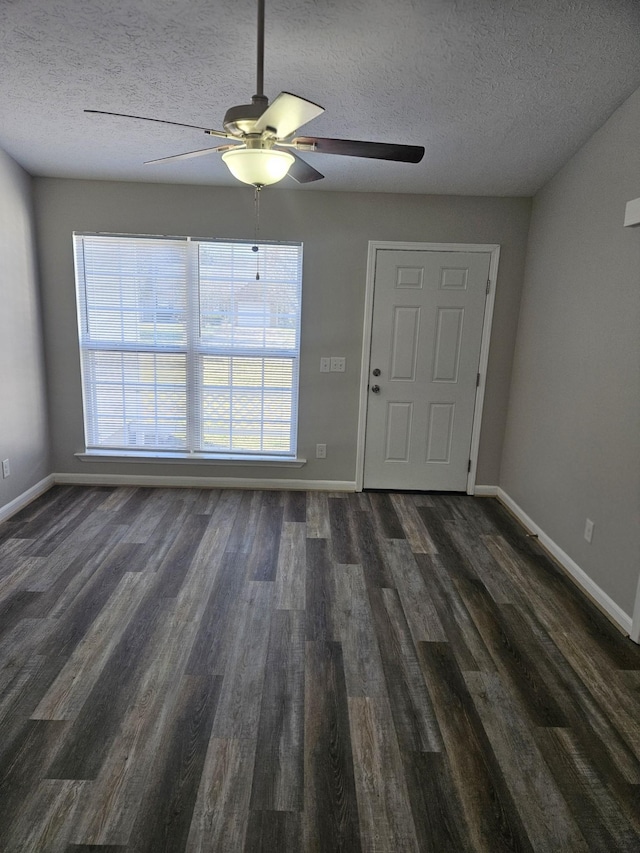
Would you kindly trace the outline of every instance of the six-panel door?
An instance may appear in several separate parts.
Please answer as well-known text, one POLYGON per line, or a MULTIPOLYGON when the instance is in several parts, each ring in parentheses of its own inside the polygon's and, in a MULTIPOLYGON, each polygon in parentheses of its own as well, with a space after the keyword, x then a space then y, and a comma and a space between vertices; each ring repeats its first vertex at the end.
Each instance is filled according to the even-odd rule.
POLYGON ((377 249, 376 257, 370 371, 381 370, 377 377, 370 374, 365 447, 364 488, 466 491, 466 487, 490 257, 490 253, 377 249))

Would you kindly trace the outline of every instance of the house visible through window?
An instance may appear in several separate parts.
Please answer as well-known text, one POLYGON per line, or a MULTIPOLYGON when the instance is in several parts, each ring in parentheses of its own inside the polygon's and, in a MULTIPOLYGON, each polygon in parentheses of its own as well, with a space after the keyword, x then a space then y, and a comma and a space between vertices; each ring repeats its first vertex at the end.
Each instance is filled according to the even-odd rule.
POLYGON ((250 242, 74 234, 75 262, 86 445, 88 451, 128 451, 219 456, 296 457, 301 295, 302 245, 287 243, 259 243, 257 253, 250 242))

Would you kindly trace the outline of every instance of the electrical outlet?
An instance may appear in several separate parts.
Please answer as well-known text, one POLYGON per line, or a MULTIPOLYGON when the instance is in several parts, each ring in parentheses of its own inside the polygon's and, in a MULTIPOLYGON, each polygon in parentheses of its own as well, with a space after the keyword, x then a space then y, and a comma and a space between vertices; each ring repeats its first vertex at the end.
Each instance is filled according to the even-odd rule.
POLYGON ((6 459, 2 461, 2 474, 3 478, 8 478, 10 475, 10 463, 9 459, 6 459))
POLYGON ((332 372, 345 372, 346 362, 346 358, 342 357, 331 357, 330 363, 330 367, 332 372))
POLYGON ((587 518, 585 524, 584 535, 584 539, 590 544, 592 541, 593 532, 594 528, 594 522, 587 518))
POLYGON ((331 365, 331 359, 328 357, 322 357, 320 360, 320 372, 330 372, 331 368, 330 363, 331 365))
POLYGON ((326 458, 327 452, 327 447, 325 443, 320 443, 316 445, 316 458, 321 459, 326 458))

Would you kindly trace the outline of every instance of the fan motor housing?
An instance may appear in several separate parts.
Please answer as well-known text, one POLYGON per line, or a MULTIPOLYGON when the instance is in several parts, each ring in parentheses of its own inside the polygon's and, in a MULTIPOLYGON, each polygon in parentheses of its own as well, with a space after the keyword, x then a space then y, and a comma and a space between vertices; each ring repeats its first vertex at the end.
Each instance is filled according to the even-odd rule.
POLYGON ((269 103, 266 96, 254 95, 251 104, 246 104, 234 106, 228 109, 225 115, 223 124, 226 131, 236 136, 242 136, 246 134, 251 133, 256 122, 265 111, 269 103))

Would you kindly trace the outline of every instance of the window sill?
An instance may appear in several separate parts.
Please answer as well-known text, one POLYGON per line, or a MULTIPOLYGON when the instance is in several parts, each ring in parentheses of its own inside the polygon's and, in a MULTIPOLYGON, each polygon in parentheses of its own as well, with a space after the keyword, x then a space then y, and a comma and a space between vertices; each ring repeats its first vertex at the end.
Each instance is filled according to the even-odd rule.
POLYGON ((126 462, 143 463, 198 464, 232 466, 254 466, 300 468, 308 461, 304 458, 296 458, 244 455, 234 454, 214 456, 195 453, 187 454, 156 452, 93 450, 73 454, 76 458, 83 462, 126 462))

